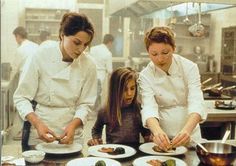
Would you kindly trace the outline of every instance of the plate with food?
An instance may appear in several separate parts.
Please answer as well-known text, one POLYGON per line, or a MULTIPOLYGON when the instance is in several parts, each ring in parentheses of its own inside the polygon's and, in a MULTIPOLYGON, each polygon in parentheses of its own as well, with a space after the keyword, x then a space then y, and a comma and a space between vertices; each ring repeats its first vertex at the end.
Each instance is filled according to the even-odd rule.
POLYGON ((182 160, 174 157, 164 156, 146 156, 144 157, 140 157, 134 160, 133 162, 133 166, 159 166, 163 165, 170 166, 187 166, 187 164, 182 160))
POLYGON ((37 144, 35 148, 38 150, 42 151, 48 154, 67 154, 74 153, 78 152, 82 150, 82 145, 77 143, 69 144, 59 144, 58 141, 55 141, 51 143, 45 143, 45 142, 37 144))
POLYGON ((107 158, 95 157, 86 157, 84 158, 80 158, 74 159, 70 161, 65 165, 68 166, 78 166, 78 163, 84 163, 81 165, 86 166, 121 166, 120 162, 117 161, 112 159, 107 158))
POLYGON ((145 153, 155 155, 159 155, 166 156, 171 155, 171 156, 184 154, 185 153, 187 152, 187 148, 183 146, 182 146, 175 148, 170 149, 167 151, 166 152, 161 150, 155 143, 151 142, 149 143, 145 143, 139 146, 139 150, 145 153))
POLYGON ((118 144, 103 144, 99 145, 91 146, 88 148, 88 154, 94 156, 98 157, 113 158, 124 158, 132 156, 136 153, 136 150, 133 148, 129 146, 118 144))

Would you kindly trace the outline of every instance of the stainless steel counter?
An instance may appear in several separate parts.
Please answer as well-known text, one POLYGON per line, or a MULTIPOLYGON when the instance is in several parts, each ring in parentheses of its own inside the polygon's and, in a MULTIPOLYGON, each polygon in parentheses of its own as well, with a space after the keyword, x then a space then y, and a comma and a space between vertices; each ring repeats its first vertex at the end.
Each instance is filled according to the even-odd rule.
POLYGON ((228 127, 231 131, 231 139, 235 139, 235 132, 236 114, 236 109, 232 110, 228 110, 216 109, 214 106, 215 100, 209 100, 205 101, 207 109, 208 115, 206 122, 225 122, 227 125, 227 129, 228 127))
MULTIPOLYGON (((17 86, 18 82, 18 74, 11 74, 10 79, 9 81, 3 80, 1 82, 1 99, 0 122, 1 126, 0 131, 1 129, 1 134, 6 134, 10 129, 13 124, 13 114, 15 110, 14 108, 13 99, 13 94, 17 86)), ((5 136, 4 138, 6 138, 5 136)))

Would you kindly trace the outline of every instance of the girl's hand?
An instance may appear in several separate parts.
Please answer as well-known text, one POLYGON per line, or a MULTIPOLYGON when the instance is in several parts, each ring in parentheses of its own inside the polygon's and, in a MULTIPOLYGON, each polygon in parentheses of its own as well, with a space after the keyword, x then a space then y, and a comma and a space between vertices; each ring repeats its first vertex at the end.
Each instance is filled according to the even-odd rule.
POLYGON ((60 139, 59 143, 62 144, 73 144, 74 139, 75 129, 72 125, 68 125, 64 130, 64 133, 63 134, 59 136, 59 141, 60 139))
POLYGON ((156 134, 154 134, 153 138, 153 142, 156 143, 161 150, 166 151, 171 147, 171 144, 169 139, 165 132, 160 132, 156 134))
POLYGON ((186 131, 182 131, 176 135, 172 140, 172 147, 174 147, 174 148, 179 146, 183 146, 187 144, 190 140, 190 133, 186 131))
POLYGON ((48 143, 51 142, 55 141, 56 135, 56 134, 47 127, 44 123, 40 121, 40 123, 39 121, 35 127, 37 131, 39 138, 40 139, 43 141, 48 143))
POLYGON ((151 134, 152 135, 143 136, 144 140, 144 142, 153 142, 153 135, 151 134))
POLYGON ((87 143, 88 146, 92 146, 96 145, 103 144, 103 142, 101 138, 95 139, 97 138, 93 139, 90 139, 87 143))

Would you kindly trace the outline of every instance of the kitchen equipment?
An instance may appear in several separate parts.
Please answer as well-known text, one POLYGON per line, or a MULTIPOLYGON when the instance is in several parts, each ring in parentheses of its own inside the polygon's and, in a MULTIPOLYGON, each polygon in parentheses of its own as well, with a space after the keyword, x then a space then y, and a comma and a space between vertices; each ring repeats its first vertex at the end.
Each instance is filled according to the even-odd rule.
POLYGON ((212 77, 209 78, 201 83, 201 85, 203 85, 211 81, 212 79, 212 77))
POLYGON ((205 150, 203 151, 208 152, 208 150, 200 143, 192 139, 191 140, 195 143, 201 148, 203 149, 201 150, 205 150))
POLYGON ((210 90, 214 88, 216 88, 222 85, 220 84, 222 83, 216 83, 218 84, 211 85, 202 89, 204 91, 210 90))
POLYGON ((43 160, 45 156, 45 152, 36 150, 27 150, 29 151, 24 151, 22 154, 23 158, 24 156, 25 161, 32 163, 38 163, 42 161, 43 160))
POLYGON ((209 89, 209 88, 206 90, 204 91, 206 92, 210 95, 208 96, 215 96, 217 97, 221 96, 224 91, 229 90, 236 88, 236 85, 232 85, 234 86, 231 86, 223 88, 222 86, 218 87, 214 87, 209 89))
POLYGON ((225 143, 227 139, 230 134, 230 130, 226 130, 226 131, 221 142, 221 143, 225 143))
POLYGON ((236 108, 236 104, 235 106, 231 100, 228 104, 228 101, 226 104, 226 101, 216 100, 215 103, 215 108, 218 109, 229 110, 233 110, 236 108))
POLYGON ((186 3, 186 12, 185 19, 182 21, 186 24, 189 24, 190 22, 190 21, 188 17, 188 3, 186 3))
POLYGON ((206 165, 217 166, 225 166, 232 165, 234 162, 236 158, 236 146, 231 145, 223 143, 215 142, 209 142, 207 143, 202 143, 202 145, 206 148, 208 152, 205 152, 201 147, 197 145, 196 148, 196 152, 198 157, 201 162, 202 163, 206 165))
POLYGON ((205 29, 201 22, 201 3, 199 3, 198 12, 198 23, 196 23, 188 28, 189 31, 192 36, 197 37, 203 37, 205 34, 205 29))
POLYGON ((11 63, 2 63, 1 66, 1 78, 4 80, 9 81, 10 80, 10 76, 12 69, 11 65, 9 64, 11 63))

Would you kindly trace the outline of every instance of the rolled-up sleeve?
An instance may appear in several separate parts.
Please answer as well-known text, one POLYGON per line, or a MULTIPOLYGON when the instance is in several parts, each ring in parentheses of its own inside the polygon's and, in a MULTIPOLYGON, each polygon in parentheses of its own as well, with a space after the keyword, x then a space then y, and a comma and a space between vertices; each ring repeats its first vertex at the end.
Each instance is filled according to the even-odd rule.
POLYGON ((202 121, 206 120, 207 116, 207 112, 204 103, 203 94, 201 88, 200 77, 199 70, 196 64, 194 64, 188 71, 187 76, 186 74, 187 79, 188 89, 188 112, 189 114, 194 113, 198 113, 201 117, 202 121))
POLYGON ((86 124, 87 120, 88 113, 92 111, 96 99, 97 91, 97 76, 95 64, 93 64, 92 66, 91 64, 90 70, 86 71, 85 81, 82 88, 81 94, 78 101, 74 118, 80 118, 84 125, 86 124))
POLYGON ((158 109, 158 105, 155 99, 155 95, 153 90, 151 86, 151 83, 149 79, 147 74, 144 73, 146 72, 142 72, 139 74, 139 78, 138 81, 141 98, 141 108, 142 106, 141 112, 142 122, 144 127, 147 127, 146 123, 147 119, 153 117, 159 119, 158 109))
POLYGON ((34 111, 30 102, 34 97, 38 88, 38 67, 36 63, 35 64, 36 58, 31 57, 29 58, 28 58, 24 66, 23 71, 20 76, 20 78, 18 86, 13 96, 13 100, 18 112, 23 120, 27 120, 26 119, 25 117, 30 113, 34 111))

